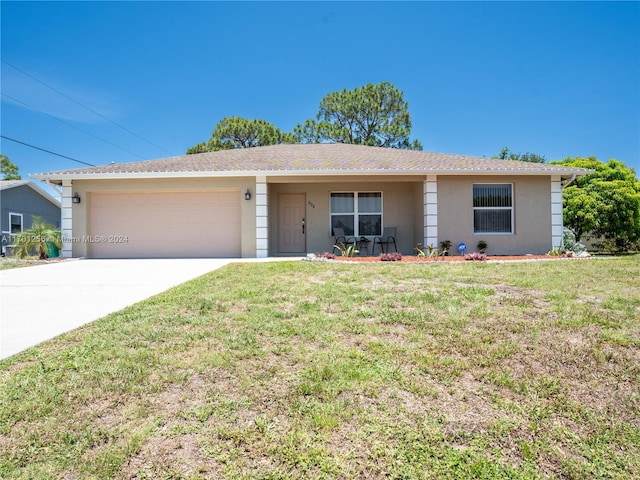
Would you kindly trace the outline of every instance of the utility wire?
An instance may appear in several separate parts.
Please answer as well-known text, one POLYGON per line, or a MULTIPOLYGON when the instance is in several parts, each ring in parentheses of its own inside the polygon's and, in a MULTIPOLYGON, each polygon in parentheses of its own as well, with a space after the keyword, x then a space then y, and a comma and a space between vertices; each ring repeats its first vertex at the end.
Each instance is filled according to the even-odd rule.
POLYGON ((0 135, 0 138, 2 138, 31 148, 51 154, 60 157, 71 160, 78 163, 93 167, 97 166, 71 157, 54 152, 40 147, 35 146, 31 144, 5 136, 6 135, 0 135))
POLYGON ((98 112, 90 108, 53 87, 38 79, 32 75, 15 66, 1 58, 1 62, 7 65, 44 86, 52 90, 65 98, 82 107, 103 119, 132 135, 157 148, 171 155, 172 153, 160 146, 146 139, 127 128, 117 123, 98 112))
POLYGON ((64 124, 80 131, 92 137, 102 141, 119 149, 135 156, 142 160, 145 160, 145 158, 136 153, 124 148, 117 145, 107 140, 97 136, 83 129, 61 119, 53 115, 47 113, 39 109, 19 100, 16 98, 3 92, 2 91, 1 95, 15 102, 49 117, 64 124))

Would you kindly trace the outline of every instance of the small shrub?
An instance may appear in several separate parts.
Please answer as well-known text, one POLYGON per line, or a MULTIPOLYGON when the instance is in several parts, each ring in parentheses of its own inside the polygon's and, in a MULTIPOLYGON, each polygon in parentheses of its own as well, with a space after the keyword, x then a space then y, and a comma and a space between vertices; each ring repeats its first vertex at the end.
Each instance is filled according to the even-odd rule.
POLYGON ((360 251, 356 249, 356 248, 355 244, 346 244, 341 242, 341 243, 334 245, 334 248, 337 248, 339 251, 341 256, 346 257, 352 257, 360 251))
POLYGON ((480 240, 477 245, 477 248, 481 251, 479 252, 484 253, 484 251, 488 246, 487 242, 483 240, 480 240))
POLYGON ((448 255, 448 251, 450 250, 452 245, 452 241, 448 240, 445 240, 440 242, 441 250, 441 254, 442 256, 446 256, 448 255))
POLYGON ((475 252, 473 253, 469 253, 464 256, 465 260, 470 261, 484 261, 488 260, 486 254, 482 253, 475 252))
POLYGON ((586 251, 586 247, 581 243, 576 241, 575 235, 571 229, 565 227, 563 230, 563 242, 565 251, 570 251, 576 253, 581 253, 586 251))
POLYGON ((552 256, 563 256, 565 252, 564 251, 561 247, 556 247, 548 252, 547 255, 552 256))
POLYGON ((51 243, 60 248, 62 244, 61 232, 52 225, 44 221, 44 219, 38 216, 33 216, 33 222, 31 227, 16 235, 14 239, 15 245, 14 253, 18 258, 23 259, 30 255, 35 251, 41 260, 48 258, 48 252, 47 243, 51 243))
MULTIPOLYGON (((437 259, 437 257, 447 255, 447 250, 444 248, 440 254, 439 251, 433 244, 429 244, 426 248, 419 242, 415 248, 414 246, 414 251, 416 251, 417 256, 422 258, 431 259, 437 259)), ((449 241, 445 241, 440 244, 448 243, 452 243, 449 241)))
POLYGON ((439 255, 438 250, 433 244, 429 244, 426 248, 427 252, 427 257, 431 258, 436 257, 439 255))
POLYGON ((391 253, 384 253, 380 255, 380 260, 383 261, 390 261, 392 262, 397 261, 401 261, 402 259, 402 255, 398 252, 395 252, 391 253))

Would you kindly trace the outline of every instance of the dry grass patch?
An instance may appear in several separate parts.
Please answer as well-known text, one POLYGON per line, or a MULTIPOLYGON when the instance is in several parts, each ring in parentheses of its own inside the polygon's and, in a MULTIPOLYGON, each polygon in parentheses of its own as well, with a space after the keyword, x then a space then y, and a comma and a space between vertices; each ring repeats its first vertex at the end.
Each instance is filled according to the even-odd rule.
POLYGON ((640 257, 622 259, 511 264, 446 263, 404 264, 278 263, 233 265, 178 287, 0 363, 0 478, 263 478, 522 478, 631 478, 640 476, 640 285, 640 257))

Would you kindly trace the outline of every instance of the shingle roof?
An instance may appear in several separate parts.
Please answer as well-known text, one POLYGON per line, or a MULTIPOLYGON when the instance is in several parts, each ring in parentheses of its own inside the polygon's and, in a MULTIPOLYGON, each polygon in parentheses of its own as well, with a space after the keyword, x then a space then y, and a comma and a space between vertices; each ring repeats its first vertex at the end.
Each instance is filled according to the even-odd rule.
POLYGON ((463 173, 474 174, 478 173, 566 175, 590 173, 586 170, 563 166, 494 159, 490 158, 343 144, 283 144, 271 146, 229 150, 179 156, 155 160, 90 167, 39 174, 33 177, 43 179, 123 176, 131 176, 157 173, 161 175, 197 173, 251 175, 367 174, 414 174, 463 173))

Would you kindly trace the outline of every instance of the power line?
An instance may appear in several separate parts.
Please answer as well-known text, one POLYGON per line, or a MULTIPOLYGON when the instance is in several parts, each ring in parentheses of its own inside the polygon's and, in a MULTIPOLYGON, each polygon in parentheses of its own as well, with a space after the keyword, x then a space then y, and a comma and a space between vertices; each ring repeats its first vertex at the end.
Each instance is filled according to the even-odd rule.
POLYGON ((90 136, 102 141, 115 147, 125 152, 132 154, 140 159, 145 160, 145 158, 138 154, 129 150, 119 146, 107 140, 97 136, 83 129, 61 119, 53 115, 47 113, 39 109, 19 100, 16 98, 3 92, 0 94, 5 97, 10 99, 15 102, 49 117, 64 124, 80 131, 90 136))
POLYGON ((172 153, 160 146, 148 140, 125 127, 115 122, 107 117, 85 105, 74 99, 64 93, 49 85, 3 59, 1 59, 1 62, 7 65, 44 86, 52 90, 65 98, 82 107, 103 119, 134 136, 155 147, 171 155, 172 153))
POLYGON ((75 159, 71 157, 54 152, 40 147, 38 147, 28 143, 8 137, 4 135, 0 135, 0 138, 2 138, 31 148, 51 154, 60 157, 71 160, 78 163, 93 167, 97 166, 80 160, 75 159))

